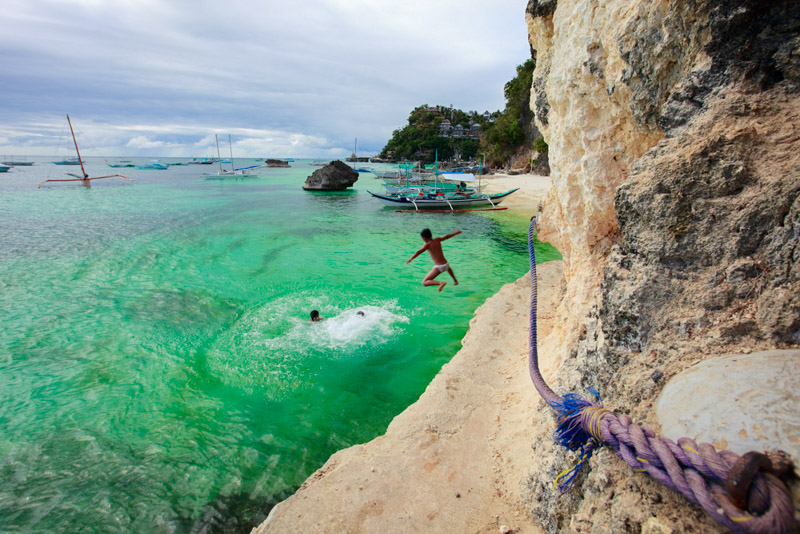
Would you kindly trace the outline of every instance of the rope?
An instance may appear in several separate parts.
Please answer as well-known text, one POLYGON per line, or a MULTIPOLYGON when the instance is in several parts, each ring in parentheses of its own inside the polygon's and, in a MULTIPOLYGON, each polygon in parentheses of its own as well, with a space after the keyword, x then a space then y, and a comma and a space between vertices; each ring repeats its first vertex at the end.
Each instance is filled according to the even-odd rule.
MULTIPOLYGON (((692 502, 702 507, 713 519, 733 532, 742 533, 790 533, 794 527, 794 513, 791 497, 785 484, 770 470, 770 462, 761 453, 749 453, 741 457, 735 453, 725 450, 717 451, 712 445, 705 443, 698 444, 688 438, 680 438, 676 443, 669 439, 656 437, 651 429, 634 424, 629 416, 617 414, 603 407, 596 392, 598 402, 587 401, 573 392, 560 397, 546 383, 539 372, 536 328, 537 282, 533 236, 535 221, 531 222, 528 237, 531 284, 529 369, 534 386, 543 398, 559 415, 555 436, 561 445, 581 453, 577 465, 559 475, 555 481, 563 493, 571 488, 581 467, 601 444, 609 446, 636 472, 645 472, 667 487, 682 494, 692 502), (733 497, 734 492, 744 495, 744 501, 733 497)), ((775 473, 788 469, 788 464, 779 469, 771 469, 775 473)))

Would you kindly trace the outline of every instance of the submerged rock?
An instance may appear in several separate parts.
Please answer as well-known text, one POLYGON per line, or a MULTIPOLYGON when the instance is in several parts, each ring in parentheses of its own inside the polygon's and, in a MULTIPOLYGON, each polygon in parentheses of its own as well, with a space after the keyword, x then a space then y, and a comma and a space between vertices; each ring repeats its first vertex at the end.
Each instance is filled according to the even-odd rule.
POLYGON ((358 180, 359 174, 346 164, 341 161, 336 160, 315 171, 307 179, 302 188, 306 190, 327 191, 341 191, 351 186, 358 180))

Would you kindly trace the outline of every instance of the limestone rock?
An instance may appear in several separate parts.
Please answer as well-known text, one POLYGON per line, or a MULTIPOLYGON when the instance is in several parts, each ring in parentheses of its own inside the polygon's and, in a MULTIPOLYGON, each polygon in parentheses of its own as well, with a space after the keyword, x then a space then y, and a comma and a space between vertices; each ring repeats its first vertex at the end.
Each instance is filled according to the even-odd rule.
POLYGON ((346 164, 341 161, 336 160, 313 172, 307 179, 302 188, 306 190, 329 191, 341 191, 353 185, 359 179, 359 174, 346 164))
POLYGON ((675 376, 667 383, 654 405, 663 436, 675 441, 681 437, 688 437, 698 442, 711 443, 742 455, 750 451, 763 451, 776 448, 786 451, 796 462, 800 461, 800 375, 797 371, 800 360, 800 350, 777 350, 748 354, 733 354, 705 360, 675 376))
MULTIPOLYGON (((721 355, 793 347, 800 344, 800 135, 800 4, 794 2, 759 3, 754 0, 703 2, 624 0, 530 0, 526 11, 530 44, 537 62, 533 76, 531 100, 538 126, 548 145, 553 186, 539 218, 540 239, 552 242, 565 257, 566 296, 556 312, 560 345, 548 355, 559 371, 555 381, 560 391, 585 394, 590 387, 599 391, 607 408, 629 414, 637 424, 656 426, 653 404, 666 381, 698 362, 721 355)), ((535 448, 523 497, 536 520, 549 532, 640 531, 659 523, 661 530, 719 532, 723 530, 703 510, 647 477, 634 474, 613 454, 599 453, 591 459, 591 470, 578 477, 573 493, 554 500, 547 480, 570 465, 557 450, 542 446, 552 432, 549 424, 536 422, 532 442, 535 448)))

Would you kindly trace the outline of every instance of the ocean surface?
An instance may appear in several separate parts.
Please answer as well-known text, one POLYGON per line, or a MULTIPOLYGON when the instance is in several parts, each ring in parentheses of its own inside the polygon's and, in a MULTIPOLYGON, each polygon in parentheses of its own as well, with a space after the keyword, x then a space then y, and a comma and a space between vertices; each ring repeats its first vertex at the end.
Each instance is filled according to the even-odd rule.
MULTIPOLYGON (((264 168, 254 179, 205 179, 200 173, 217 171, 215 166, 183 165, 163 170, 109 169, 102 158, 88 158, 87 170, 92 177, 119 171, 134 180, 133 184, 117 178, 94 181, 90 190, 75 183, 35 184, 77 170, 34 157, 36 164, 0 176, 0 532, 249 532, 277 502, 287 497, 336 450, 382 435, 392 418, 417 399, 440 368, 457 352, 475 309, 498 289, 527 272, 527 221, 502 211, 460 214, 401 214, 371 198, 365 190, 382 191, 373 174, 363 174, 351 192, 310 194, 300 187, 314 169, 309 160, 292 162, 289 169, 264 168), (444 243, 444 251, 461 285, 449 283, 441 294, 419 283, 432 266, 427 253, 406 266, 405 261, 424 244, 418 234, 426 226, 437 236, 460 229, 464 233, 444 243), (317 308, 326 320, 311 325, 307 318, 317 308)), ((558 256, 546 246, 536 250, 541 261, 558 256)), ((238 167, 255 161, 237 160, 238 167)))

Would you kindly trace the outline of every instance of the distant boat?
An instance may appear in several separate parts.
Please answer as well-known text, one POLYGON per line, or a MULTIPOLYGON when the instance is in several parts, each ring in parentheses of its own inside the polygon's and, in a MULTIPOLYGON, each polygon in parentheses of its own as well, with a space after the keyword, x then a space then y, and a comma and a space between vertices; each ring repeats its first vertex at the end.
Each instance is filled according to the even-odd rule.
POLYGON ((232 140, 229 133, 229 146, 231 154, 230 162, 231 164, 231 170, 223 169, 222 164, 223 162, 220 153, 218 135, 215 134, 216 143, 218 152, 218 158, 219 170, 216 174, 204 173, 207 179, 220 178, 218 179, 231 178, 247 178, 258 177, 257 173, 247 172, 259 168, 263 167, 263 165, 257 165, 240 168, 235 168, 232 147, 232 140))
MULTIPOLYGON (((66 174, 74 177, 70 179, 51 179, 45 180, 36 185, 38 189, 42 184, 50 182, 64 182, 79 181, 86 187, 91 187, 91 180, 104 179, 114 177, 119 177, 132 182, 133 180, 118 174, 96 177, 89 177, 85 170, 80 154, 77 142, 69 115, 67 115, 67 119, 70 129, 77 155, 77 164, 81 165, 82 177, 71 173, 66 174)), ((59 163, 53 162, 57 164, 67 164, 65 163, 59 163)))
POLYGON ((31 161, 29 161, 9 160, 11 161, 1 161, 2 165, 7 166, 15 167, 20 166, 31 166, 35 163, 31 161))
POLYGON ((209 165, 215 163, 214 159, 205 158, 201 160, 196 158, 192 158, 188 163, 190 165, 209 165))
POLYGON ((132 160, 119 160, 115 163, 110 163, 106 160, 108 166, 112 168, 127 168, 129 167, 132 168, 136 166, 130 161, 132 160))
POLYGON ((4 173, 9 171, 11 167, 9 166, 4 165, 0 165, 0 173, 4 173))
POLYGON ((82 163, 80 159, 76 157, 68 157, 63 160, 55 161, 52 162, 53 164, 58 165, 81 165, 82 163))
POLYGON ((169 164, 160 163, 158 160, 152 160, 149 164, 141 165, 136 165, 136 168, 144 170, 166 170, 169 168, 169 164))

